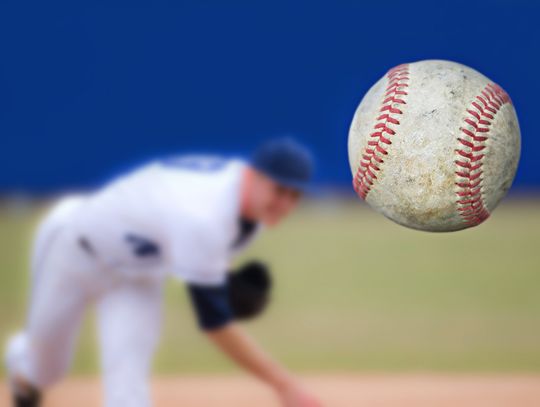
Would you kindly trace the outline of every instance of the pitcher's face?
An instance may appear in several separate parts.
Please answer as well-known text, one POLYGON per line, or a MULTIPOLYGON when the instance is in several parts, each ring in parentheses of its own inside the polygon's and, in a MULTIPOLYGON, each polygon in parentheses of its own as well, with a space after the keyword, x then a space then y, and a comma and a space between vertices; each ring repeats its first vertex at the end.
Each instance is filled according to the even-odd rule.
POLYGON ((257 173, 255 177, 253 185, 252 206, 253 213, 257 220, 270 227, 276 225, 290 213, 297 205, 302 194, 296 190, 279 184, 263 174, 257 173))

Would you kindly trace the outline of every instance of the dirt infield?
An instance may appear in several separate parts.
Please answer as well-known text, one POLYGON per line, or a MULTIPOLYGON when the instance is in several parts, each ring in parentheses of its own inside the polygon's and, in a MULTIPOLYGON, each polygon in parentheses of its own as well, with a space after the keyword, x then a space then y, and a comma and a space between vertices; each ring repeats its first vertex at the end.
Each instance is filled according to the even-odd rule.
MULTIPOLYGON (((310 376, 305 378, 306 385, 312 388, 329 407, 413 407, 516 407, 540 406, 540 376, 504 376, 500 375, 484 376, 459 375, 454 376, 438 375, 343 375, 310 376)), ((208 377, 191 377, 163 378, 153 380, 153 392, 156 407, 182 406, 187 407, 279 407, 272 393, 259 383, 249 378, 212 376, 208 377)), ((45 407, 83 407, 100 406, 101 390, 98 379, 79 379, 66 380, 51 391, 48 395, 45 407)), ((6 388, 4 384, 0 389, 1 406, 9 406, 6 388)))

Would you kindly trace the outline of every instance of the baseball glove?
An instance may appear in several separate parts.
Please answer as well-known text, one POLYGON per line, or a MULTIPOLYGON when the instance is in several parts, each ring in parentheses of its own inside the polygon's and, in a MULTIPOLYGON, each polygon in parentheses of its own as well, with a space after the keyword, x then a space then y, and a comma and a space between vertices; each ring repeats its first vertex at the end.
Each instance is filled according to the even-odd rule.
POLYGON ((261 314, 264 310, 269 302, 272 285, 272 281, 269 269, 265 264, 257 261, 251 261, 236 270, 230 272, 228 276, 228 285, 229 301, 234 314, 235 318, 241 320, 251 319, 261 314))

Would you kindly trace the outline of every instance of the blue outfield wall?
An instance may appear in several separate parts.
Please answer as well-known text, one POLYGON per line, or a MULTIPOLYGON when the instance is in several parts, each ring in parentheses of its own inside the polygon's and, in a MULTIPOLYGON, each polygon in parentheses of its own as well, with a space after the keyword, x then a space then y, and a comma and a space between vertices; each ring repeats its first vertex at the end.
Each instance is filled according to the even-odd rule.
POLYGON ((0 192, 50 192, 66 188, 93 186, 121 169, 152 157, 183 151, 211 151, 246 154, 263 139, 276 133, 294 132, 312 146, 318 158, 317 180, 321 185, 350 186, 346 147, 347 131, 356 106, 369 87, 393 65, 424 59, 450 59, 472 66, 504 87, 511 96, 519 115, 523 140, 522 158, 515 184, 516 190, 540 187, 538 120, 540 37, 540 2, 492 1, 407 1, 364 2, 356 1, 266 2, 231 1, 226 5, 218 1, 183 2, 179 5, 163 2, 140 2, 40 5, 9 1, 0 4, 0 192))

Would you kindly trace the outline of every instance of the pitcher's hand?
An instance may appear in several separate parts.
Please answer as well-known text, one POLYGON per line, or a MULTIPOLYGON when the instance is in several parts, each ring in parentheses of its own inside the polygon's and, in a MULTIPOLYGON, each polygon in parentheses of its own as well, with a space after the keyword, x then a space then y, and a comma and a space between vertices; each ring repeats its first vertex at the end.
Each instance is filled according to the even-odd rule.
POLYGON ((283 406, 284 407, 322 407, 322 405, 315 397, 305 390, 300 386, 295 383, 294 384, 290 384, 278 390, 278 395, 283 406))

